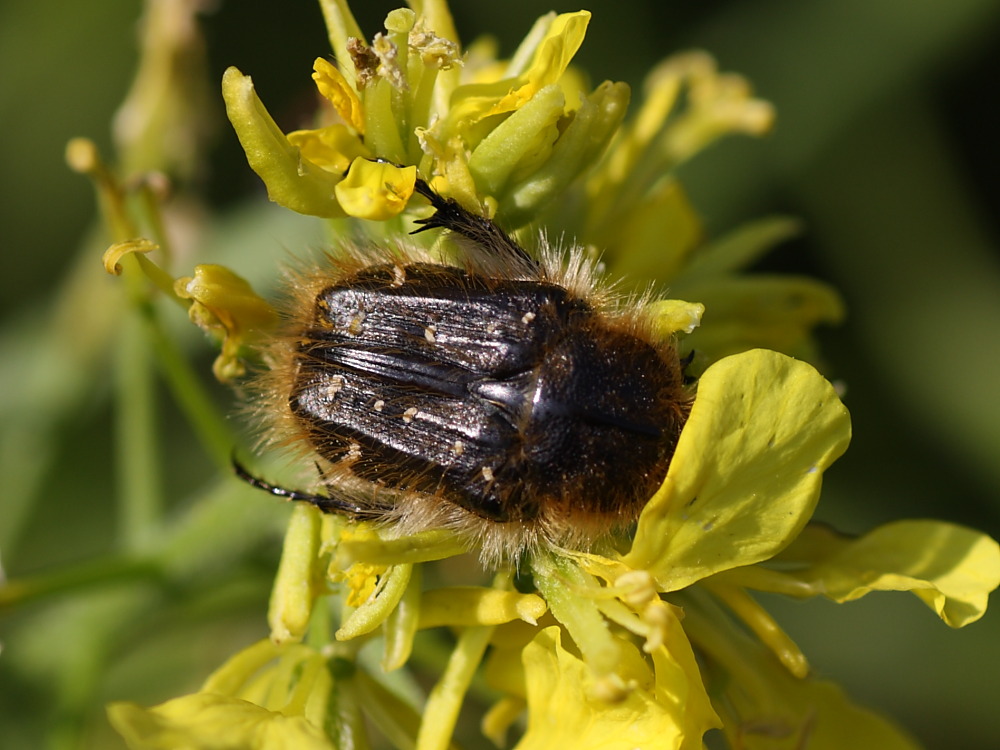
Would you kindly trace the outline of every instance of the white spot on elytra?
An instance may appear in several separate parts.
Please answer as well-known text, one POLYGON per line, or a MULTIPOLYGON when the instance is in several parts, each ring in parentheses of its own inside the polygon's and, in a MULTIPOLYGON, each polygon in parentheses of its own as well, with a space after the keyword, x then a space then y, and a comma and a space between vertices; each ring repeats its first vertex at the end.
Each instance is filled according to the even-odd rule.
POLYGON ((355 336, 359 335, 363 330, 363 324, 367 314, 363 311, 359 311, 351 320, 348 327, 348 333, 355 336))
POLYGON ((427 341, 432 344, 436 342, 436 335, 437 327, 432 324, 425 327, 424 332, 424 336, 427 341))
POLYGON ((327 396, 332 399, 343 389, 345 382, 344 376, 336 375, 331 378, 326 390, 327 390, 327 396))
POLYGON ((451 447, 451 452, 457 456, 461 456, 464 452, 464 444, 461 440, 456 440, 451 447))
POLYGON ((406 279, 405 270, 402 266, 394 265, 392 270, 393 276, 392 286, 397 287, 402 286, 406 279))
POLYGON ((418 409, 414 407, 409 407, 403 414, 403 421, 409 424, 418 413, 418 409))
POLYGON ((536 316, 534 312, 529 311, 523 315, 521 321, 526 325, 530 324, 534 320, 536 316))
POLYGON ((481 471, 484 479, 488 482, 492 482, 494 479, 494 474, 491 468, 487 466, 484 466, 481 471))
POLYGON ((376 412, 381 412, 385 404, 384 400, 380 399, 374 403, 374 408, 376 412))

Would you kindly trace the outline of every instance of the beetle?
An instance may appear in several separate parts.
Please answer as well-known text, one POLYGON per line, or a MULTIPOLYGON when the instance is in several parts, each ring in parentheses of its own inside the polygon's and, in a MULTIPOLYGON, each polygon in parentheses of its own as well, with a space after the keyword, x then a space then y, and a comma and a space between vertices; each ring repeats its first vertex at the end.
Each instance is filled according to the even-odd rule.
POLYGON ((280 447, 317 466, 322 492, 304 492, 275 486, 236 466, 242 479, 277 496, 311 503, 324 511, 377 522, 403 535, 433 528, 452 528, 479 547, 483 561, 515 560, 543 543, 584 548, 633 522, 663 480, 692 402, 674 340, 656 333, 646 297, 632 298, 615 294, 580 247, 562 253, 542 241, 538 253, 530 254, 495 222, 439 195, 419 177, 414 188, 434 209, 416 231, 445 230, 458 242, 457 261, 445 264, 414 243, 345 245, 323 262, 294 272, 283 326, 264 352, 269 367, 252 381, 249 410, 264 427, 263 446, 280 447))

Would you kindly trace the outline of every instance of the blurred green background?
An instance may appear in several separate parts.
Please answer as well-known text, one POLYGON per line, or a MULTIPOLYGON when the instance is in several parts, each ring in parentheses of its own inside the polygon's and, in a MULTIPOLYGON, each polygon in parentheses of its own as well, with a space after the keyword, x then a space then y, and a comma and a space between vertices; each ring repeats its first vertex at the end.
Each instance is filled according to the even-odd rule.
MULTIPOLYGON (((842 328, 821 332, 830 377, 844 386, 856 433, 851 449, 829 474, 818 516, 852 533, 901 517, 940 517, 1000 535, 1000 112, 1000 4, 993 0, 816 0, 599 0, 586 5, 595 14, 577 62, 594 76, 639 84, 646 69, 671 52, 695 47, 710 50, 723 69, 742 73, 778 108, 778 126, 766 140, 729 139, 683 167, 682 177, 711 232, 717 235, 747 219, 777 213, 802 217, 807 231, 771 254, 760 268, 811 274, 834 283, 846 297, 850 316, 842 328)), ((86 179, 67 170, 62 152, 69 137, 87 135, 111 156, 111 118, 128 90, 136 61, 139 2, 111 0, 53 6, 21 0, 0 2, 0 286, 0 551, 8 578, 76 568, 114 552, 116 542, 111 343, 99 335, 115 312, 115 281, 102 276, 93 191, 86 179), (93 269, 90 295, 76 299, 65 283, 80 262, 93 269)), ((266 633, 263 615, 286 508, 279 506, 232 528, 237 541, 223 542, 208 576, 201 569, 178 590, 95 585, 78 594, 46 596, 12 612, 0 610, 0 744, 5 748, 117 746, 103 719, 102 703, 117 698, 153 703, 193 688, 228 654, 266 633)), ((881 709, 912 730, 930 748, 1000 747, 1000 611, 953 633, 912 596, 876 595, 852 604, 766 602, 810 657, 816 673, 841 681, 858 701, 881 709)), ((285 128, 299 124, 312 103, 312 58, 330 53, 318 9, 312 1, 229 0, 203 15, 211 94, 229 64, 249 73, 270 109, 285 128)), ((217 103, 209 157, 190 184, 212 209, 181 211, 197 259, 260 255, 322 243, 322 227, 268 205, 217 103)), ((193 506, 215 473, 168 399, 159 399, 168 468, 165 493, 170 511, 193 506)), ((489 30, 508 54, 540 12, 578 10, 576 3, 452 1, 455 20, 465 42, 489 30)), ((179 312, 166 308, 165 315, 208 372, 213 353, 179 312)), ((366 34, 374 34, 393 2, 364 2, 354 9, 366 34)), ((214 388, 224 410, 231 396, 214 388)))

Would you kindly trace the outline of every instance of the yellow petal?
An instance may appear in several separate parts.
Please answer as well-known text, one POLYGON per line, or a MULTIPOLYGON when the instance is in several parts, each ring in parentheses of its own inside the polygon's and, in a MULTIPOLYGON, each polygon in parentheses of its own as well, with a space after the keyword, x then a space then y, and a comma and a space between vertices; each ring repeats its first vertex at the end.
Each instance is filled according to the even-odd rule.
POLYGON ((327 657, 307 646, 300 644, 278 644, 266 639, 253 644, 230 658, 205 681, 199 692, 245 700, 268 710, 279 711, 286 716, 303 716, 316 726, 324 726, 332 684, 332 677, 327 667, 327 657))
POLYGON ((688 729, 680 746, 682 750, 702 748, 701 736, 710 729, 721 727, 721 721, 714 709, 703 682, 699 665, 675 608, 669 607, 662 611, 669 613, 665 623, 665 635, 663 644, 654 649, 651 654, 653 660, 657 700, 669 706, 683 717, 682 722, 688 729))
POLYGON ((245 750, 336 750, 321 729, 300 716, 286 716, 240 699, 204 693, 198 693, 169 701, 148 710, 131 703, 115 703, 108 707, 109 720, 132 750, 226 750, 230 748, 241 748, 245 750))
POLYGON ((388 163, 372 161, 358 157, 352 164, 344 180, 336 185, 335 193, 346 214, 359 218, 374 220, 385 220, 397 215, 403 211, 414 189, 416 178, 416 168, 412 166, 400 168, 388 163))
POLYGON ((741 748, 748 750, 773 750, 777 747, 807 747, 813 750, 919 750, 920 746, 903 730, 873 711, 853 703, 835 683, 817 680, 796 681, 790 674, 779 689, 773 684, 766 703, 762 701, 740 713, 739 721, 725 726, 729 737, 738 740, 741 748), (780 744, 776 743, 776 737, 789 740, 780 744))
POLYGON ((700 721, 689 722, 685 707, 654 688, 635 687, 619 702, 610 704, 592 696, 590 688, 593 679, 586 665, 562 647, 559 627, 549 627, 540 632, 524 650, 523 657, 527 688, 528 720, 526 732, 516 750, 547 750, 563 747, 579 750, 632 750, 636 748, 664 748, 699 747, 704 726, 700 721))
POLYGON ((255 93, 251 79, 231 66, 223 76, 223 93, 228 116, 236 132, 251 167, 264 182, 271 200, 300 213, 329 218, 345 216, 334 196, 334 189, 341 179, 340 175, 334 174, 307 160, 279 129, 255 93))
POLYGON ((774 108, 768 101, 753 98, 750 83, 740 75, 718 73, 712 60, 707 58, 711 65, 697 64, 686 71, 689 85, 686 109, 669 123, 660 142, 666 162, 674 164, 686 160, 722 136, 734 133, 741 133, 760 136, 771 130, 775 117, 774 108))
POLYGON ((175 291, 180 297, 194 301, 208 309, 230 332, 237 333, 258 332, 267 330, 277 322, 277 313, 265 300, 255 293, 248 282, 223 265, 202 264, 195 267, 193 277, 181 277, 175 284, 175 291))
POLYGON ((470 147, 475 147, 485 133, 480 133, 478 137, 468 137, 469 130, 485 118, 512 112, 523 106, 545 87, 559 82, 570 61, 582 43, 591 14, 587 10, 559 15, 553 19, 539 40, 537 46, 525 51, 525 55, 530 54, 530 64, 523 70, 519 69, 518 58, 522 53, 520 49, 511 64, 508 78, 481 83, 473 83, 460 86, 454 91, 446 122, 441 125, 441 138, 446 140, 457 134, 463 134, 463 138, 470 147))
POLYGON ((213 672, 202 685, 201 692, 232 696, 241 696, 241 691, 252 677, 269 662, 277 658, 287 649, 269 639, 263 639, 242 650, 228 659, 224 664, 213 672))
POLYGON ((519 78, 522 83, 501 99, 490 109, 489 115, 512 111, 520 107, 543 87, 556 82, 560 79, 583 41, 591 15, 589 11, 582 10, 577 12, 561 14, 554 19, 544 38, 540 43, 529 67, 519 78))
MULTIPOLYGON (((768 103, 751 97, 749 83, 737 76, 719 74, 714 60, 703 52, 688 52, 667 59, 646 77, 642 104, 632 123, 623 127, 608 156, 588 180, 587 191, 592 210, 587 218, 588 238, 612 238, 623 218, 637 202, 637 197, 657 188, 658 179, 675 168, 678 162, 689 157, 719 137, 738 132, 760 135, 769 128, 773 118, 773 109, 768 103)), ((593 239, 601 247, 611 247, 615 244, 607 240, 593 239)))
POLYGON ((850 438, 850 417, 831 386, 813 367, 771 351, 756 350, 718 361, 702 376, 691 415, 680 437, 665 483, 641 513, 632 549, 623 560, 632 569, 651 571, 663 591, 677 590, 716 572, 768 559, 787 545, 809 520, 818 498, 824 469, 845 451, 850 438))
POLYGON ((112 244, 103 254, 102 261, 106 271, 110 274, 118 276, 122 274, 121 259, 125 256, 132 253, 148 253, 160 248, 157 244, 145 238, 138 238, 112 244))
POLYGON ((506 697, 493 704, 483 717, 481 723, 481 729, 483 734, 498 747, 507 747, 506 736, 508 730, 521 715, 525 711, 526 705, 523 699, 511 697, 506 697))
POLYGON ((361 102, 354 90, 346 80, 337 67, 327 60, 322 58, 317 58, 314 62, 312 77, 321 95, 327 99, 344 122, 360 134, 364 134, 364 117, 361 102))
POLYGON ((525 698, 525 674, 521 656, 523 648, 531 641, 535 634, 534 633, 523 641, 509 647, 504 644, 499 646, 494 642, 485 662, 483 670, 483 677, 487 685, 494 690, 507 695, 521 699, 525 698))
POLYGON ((682 592, 677 599, 683 603, 684 631, 697 649, 714 707, 721 718, 727 746, 759 750, 791 750, 795 748, 838 750, 845 748, 868 750, 916 750, 917 745, 902 732, 877 714, 853 704, 835 684, 795 676, 779 662, 769 648, 748 634, 744 628, 722 614, 716 605, 707 598, 682 592))
POLYGON ((338 175, 345 173, 356 158, 370 158, 372 155, 361 140, 345 125, 337 124, 320 129, 295 131, 288 134, 288 141, 300 150, 302 157, 323 168, 338 175))
POLYGON ((135 238, 112 244, 104 253, 102 257, 102 262, 107 272, 113 275, 121 275, 124 270, 122 264, 123 259, 128 258, 126 265, 132 261, 136 263, 129 268, 139 270, 162 292, 178 301, 178 296, 175 290, 175 281, 167 272, 146 257, 146 254, 159 249, 158 245, 145 238, 135 238))
POLYGON ((808 584, 808 593, 820 593, 838 602, 850 601, 873 591, 912 591, 952 627, 961 627, 980 618, 986 610, 988 595, 1000 585, 1000 546, 990 537, 974 530, 948 523, 928 520, 904 520, 881 526, 857 539, 834 536, 822 528, 812 529, 782 554, 782 559, 798 562, 809 560, 812 564, 802 571, 786 571, 785 575, 808 584), (815 559, 809 549, 812 540, 823 553, 815 559), (815 540, 817 533, 824 538, 815 540))

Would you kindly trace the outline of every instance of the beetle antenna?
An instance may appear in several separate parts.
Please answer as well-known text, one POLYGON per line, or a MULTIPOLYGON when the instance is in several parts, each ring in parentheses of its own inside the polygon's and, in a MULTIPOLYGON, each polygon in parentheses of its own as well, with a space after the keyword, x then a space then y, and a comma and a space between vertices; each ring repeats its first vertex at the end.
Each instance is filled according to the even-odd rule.
POLYGON ((415 186, 415 191, 429 200, 435 211, 430 217, 414 221, 422 226, 412 232, 414 234, 435 228, 443 228, 461 235, 480 247, 487 248, 495 254, 512 258, 519 262, 528 264, 530 268, 538 269, 538 263, 498 225, 490 219, 473 213, 462 206, 455 199, 442 197, 433 190, 426 181, 418 176, 415 186))

